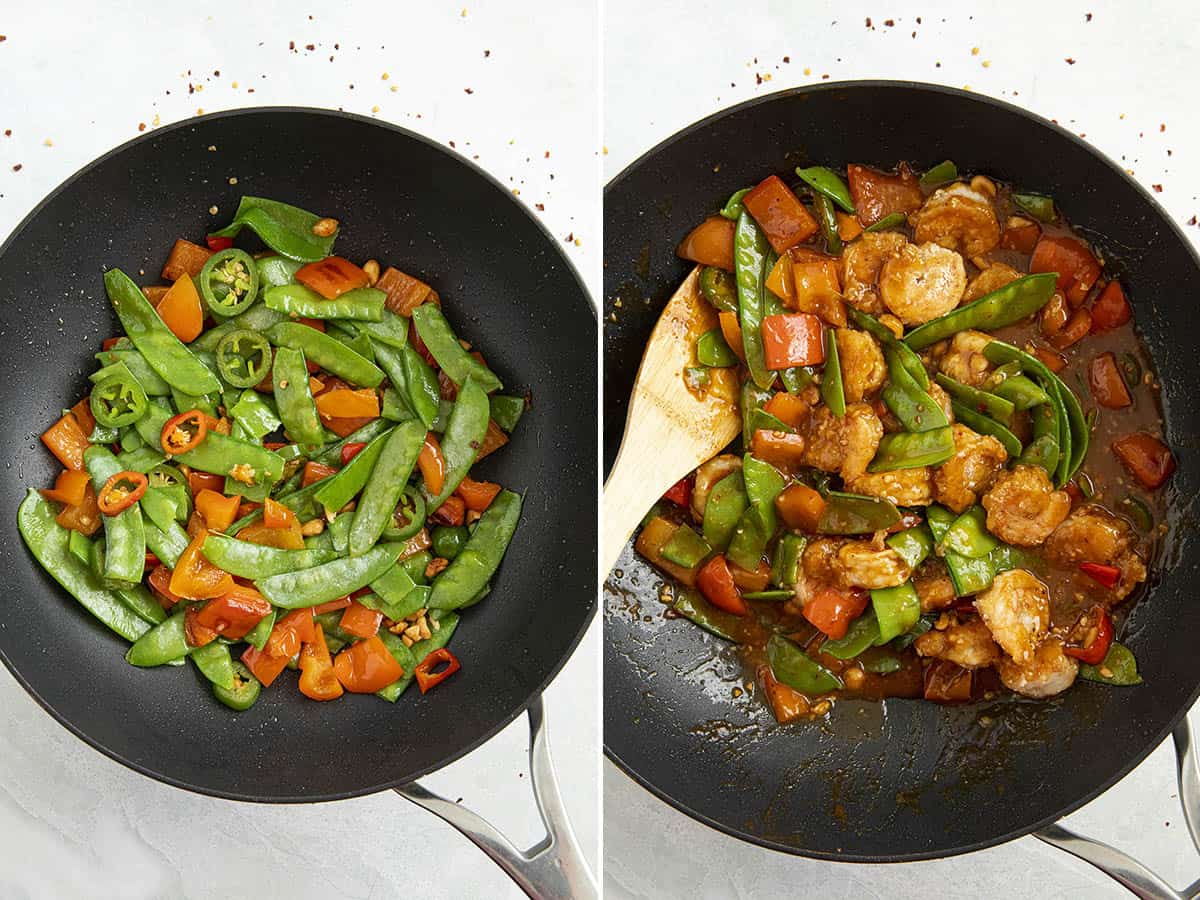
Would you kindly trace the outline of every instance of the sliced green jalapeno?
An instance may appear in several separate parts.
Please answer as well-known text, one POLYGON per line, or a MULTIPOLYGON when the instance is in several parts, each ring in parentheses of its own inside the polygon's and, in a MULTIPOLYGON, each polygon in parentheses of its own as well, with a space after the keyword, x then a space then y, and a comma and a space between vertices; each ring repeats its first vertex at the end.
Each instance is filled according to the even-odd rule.
POLYGON ((385 526, 382 536, 383 540, 394 541, 406 540, 419 532, 423 526, 426 518, 427 506, 422 494, 414 485, 406 484, 389 521, 385 526))
POLYGON ((219 317, 227 318, 244 312, 256 301, 259 281, 258 269, 252 257, 243 250, 231 247, 213 253, 204 264, 198 276, 199 289, 210 310, 219 317))
POLYGON ((246 329, 238 329, 226 334, 217 345, 216 356, 218 371, 222 378, 232 386, 240 388, 251 388, 263 381, 271 371, 272 353, 270 343, 262 333, 246 329))
POLYGON ((699 283, 701 291, 706 300, 715 308, 720 311, 738 313, 737 284, 732 274, 715 266, 707 266, 700 272, 699 283))
POLYGON ((215 683, 213 685, 214 694, 219 701, 228 707, 236 711, 244 711, 250 708, 259 698, 261 691, 261 684, 241 661, 233 661, 233 683, 232 688, 227 688, 215 683))
POLYGON ((117 373, 105 378, 93 387, 89 403, 93 416, 100 425, 112 428, 119 428, 134 423, 145 414, 148 404, 147 395, 136 380, 126 371, 124 375, 117 373))

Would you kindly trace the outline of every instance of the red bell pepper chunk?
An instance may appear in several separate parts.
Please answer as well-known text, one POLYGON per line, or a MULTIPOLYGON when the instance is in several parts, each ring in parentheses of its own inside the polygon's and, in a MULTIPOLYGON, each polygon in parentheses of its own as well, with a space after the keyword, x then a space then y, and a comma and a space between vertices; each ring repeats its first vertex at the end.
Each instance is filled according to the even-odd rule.
POLYGON ((1113 442, 1112 450, 1129 472, 1145 487, 1150 490, 1158 489, 1175 471, 1176 464, 1171 450, 1158 438, 1144 432, 1137 432, 1122 437, 1113 442))
POLYGON ((1120 283, 1114 280, 1107 284, 1092 306, 1092 329, 1093 333, 1118 327, 1130 321, 1133 313, 1120 283))
POLYGON ((75 506, 83 503, 90 480, 90 476, 84 471, 65 469, 58 475, 54 489, 44 489, 40 492, 46 499, 56 501, 68 506, 75 506))
POLYGON ((112 337, 105 339, 102 343, 102 350, 107 351, 111 350, 116 345, 120 339, 119 337, 112 337))
POLYGON ((680 507, 686 508, 690 505, 693 488, 694 476, 690 475, 681 479, 664 494, 662 499, 670 502, 680 507))
POLYGON ((242 655, 241 660, 264 687, 269 687, 288 664, 290 657, 274 657, 250 644, 242 655))
POLYGON ((820 226, 796 196, 778 176, 770 175, 742 197, 743 205, 761 228, 776 253, 781 253, 813 236, 820 226))
MULTIPOLYGON (((1085 623, 1084 643, 1080 646, 1068 645, 1064 647, 1064 653, 1090 665, 1098 665, 1103 662, 1114 639, 1113 623, 1109 614, 1103 607, 1096 606, 1087 616, 1089 621, 1085 623)), ((1110 566, 1099 566, 1105 569, 1115 569, 1119 578, 1120 571, 1110 566)), ((1081 567, 1092 565, 1085 563, 1081 567)))
POLYGON ((341 459, 343 465, 347 464, 365 448, 366 442, 352 442, 344 445, 341 450, 341 459))
POLYGON ((318 616, 325 613, 344 609, 350 605, 351 601, 350 595, 320 604, 312 608, 313 615, 318 616))
POLYGON ((833 639, 839 639, 845 636, 850 623, 864 612, 870 596, 861 589, 844 590, 831 587, 824 587, 817 590, 804 606, 802 612, 805 618, 817 628, 833 639))
POLYGON ((820 365, 825 359, 821 320, 814 314, 801 312, 797 313, 771 315, 764 318, 761 326, 767 369, 780 370, 796 366, 820 365))
POLYGON ((444 681, 461 668, 460 662, 452 652, 443 647, 433 651, 424 658, 414 669, 414 675, 422 694, 444 681), (446 667, 434 673, 434 669, 444 663, 446 667))
POLYGON ((1117 585, 1121 577, 1121 569, 1115 566, 1104 564, 1085 562, 1079 565, 1079 570, 1107 588, 1112 588, 1117 585))
POLYGON ((210 251, 216 252, 233 247, 233 239, 230 237, 216 236, 206 236, 206 243, 210 251))
POLYGON ((342 630, 357 637, 368 638, 377 634, 382 621, 382 614, 353 600, 347 607, 340 620, 339 625, 342 630))
POLYGON ((290 612, 276 622, 264 648, 265 652, 272 656, 290 659, 298 653, 302 644, 312 640, 314 636, 314 626, 312 610, 309 608, 290 612))
POLYGON ((1056 272, 1058 276, 1057 286, 1066 296, 1071 305, 1079 307, 1101 274, 1101 266, 1086 244, 1076 238, 1043 235, 1034 249, 1030 262, 1030 273, 1056 272))
POLYGON ((404 671, 379 637, 375 636, 359 641, 338 653, 333 663, 336 676, 345 689, 353 693, 373 693, 403 677, 404 671))
POLYGON ((697 575, 697 586, 708 601, 719 608, 735 615, 744 616, 749 614, 749 609, 735 583, 728 563, 724 554, 718 554, 702 567, 697 575))
POLYGON ((1118 367, 1114 354, 1106 351, 1093 359, 1088 369, 1089 383, 1093 396, 1100 405, 1112 409, 1118 409, 1130 406, 1133 400, 1118 367))
POLYGON ((271 605, 256 589, 242 585, 236 584, 229 592, 208 602, 198 613, 197 619, 200 624, 229 639, 238 639, 243 637, 257 625, 271 610, 271 605))

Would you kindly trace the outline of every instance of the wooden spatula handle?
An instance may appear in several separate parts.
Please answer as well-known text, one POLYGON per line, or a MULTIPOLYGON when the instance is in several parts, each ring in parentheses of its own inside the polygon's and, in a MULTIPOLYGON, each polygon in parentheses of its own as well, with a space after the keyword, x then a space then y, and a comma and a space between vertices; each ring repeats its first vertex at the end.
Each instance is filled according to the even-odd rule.
POLYGON ((690 471, 691 467, 686 460, 663 459, 661 451, 656 459, 655 447, 645 447, 639 437, 647 435, 648 430, 630 428, 604 487, 601 574, 606 577, 615 564, 624 546, 642 518, 658 498, 676 482, 690 471))

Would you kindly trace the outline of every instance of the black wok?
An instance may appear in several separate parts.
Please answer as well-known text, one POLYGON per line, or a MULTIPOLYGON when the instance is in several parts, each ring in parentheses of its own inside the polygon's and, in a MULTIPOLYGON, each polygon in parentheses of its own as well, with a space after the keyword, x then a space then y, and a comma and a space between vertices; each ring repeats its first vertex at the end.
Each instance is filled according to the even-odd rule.
POLYGON ((26 690, 64 726, 108 756, 144 774, 188 790, 236 800, 283 802, 338 800, 405 784, 472 751, 534 703, 577 645, 594 611, 596 437, 587 410, 595 407, 595 317, 585 289, 553 238, 499 183, 468 162, 415 133, 367 119, 323 110, 255 109, 215 114, 165 127, 117 148, 64 182, 24 220, 0 250, 0 377, 5 385, 2 446, 7 471, 0 485, 0 514, 9 526, 0 557, 7 582, 0 619, 0 658, 26 690), (215 701, 192 667, 140 671, 123 662, 124 642, 99 625, 39 568, 15 533, 15 511, 27 487, 50 485, 58 467, 36 436, 84 393, 100 341, 119 329, 102 287, 102 270, 116 265, 152 284, 175 238, 199 239, 217 223, 228 221, 242 193, 279 198, 342 220, 337 252, 353 259, 378 258, 423 278, 439 289, 455 329, 486 352, 489 363, 515 392, 532 391, 533 402, 509 446, 480 465, 482 473, 525 495, 524 515, 488 601, 468 611, 453 644, 464 669, 427 697, 412 691, 394 706, 363 696, 322 705, 304 700, 289 673, 249 711, 236 715, 215 701))
POLYGON ((925 859, 980 849, 1041 829, 1095 797, 1131 770, 1171 731, 1200 693, 1194 637, 1200 630, 1200 606, 1195 601, 1198 531, 1188 503, 1200 492, 1200 373, 1194 351, 1195 292, 1200 266, 1186 239, 1148 195, 1117 166, 1065 130, 1009 104, 941 87, 893 82, 860 82, 800 88, 753 100, 697 123, 648 152, 608 184, 605 196, 605 461, 610 467, 620 441, 630 391, 644 345, 660 309, 691 267, 674 256, 675 243, 735 190, 799 165, 862 162, 889 167, 903 159, 923 168, 950 157, 965 172, 982 172, 1053 196, 1065 214, 1115 260, 1134 301, 1136 320, 1162 375, 1167 434, 1180 462, 1171 491, 1172 527, 1147 596, 1132 612, 1125 637, 1141 664, 1145 685, 1123 690, 1083 682, 1052 703, 1008 701, 954 708, 905 699, 874 705, 843 702, 829 724, 777 726, 759 703, 731 697, 738 667, 713 639, 685 620, 665 620, 655 596, 656 574, 627 547, 606 587, 604 744, 610 758, 639 782, 685 813, 743 840, 787 852, 828 859, 876 862, 925 859), (622 300, 616 322, 608 317, 617 298, 622 300))

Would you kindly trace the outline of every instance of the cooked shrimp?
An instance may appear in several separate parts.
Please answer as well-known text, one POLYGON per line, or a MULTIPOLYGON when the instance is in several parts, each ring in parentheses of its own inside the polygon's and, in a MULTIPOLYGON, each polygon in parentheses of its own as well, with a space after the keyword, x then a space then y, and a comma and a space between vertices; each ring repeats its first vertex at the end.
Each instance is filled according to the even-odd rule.
POLYGON ((1137 537, 1128 522, 1096 504, 1085 504, 1072 512, 1051 534, 1045 544, 1045 555, 1053 561, 1065 565, 1076 565, 1083 562, 1097 562, 1115 566, 1121 570, 1121 579, 1111 591, 1114 601, 1121 601, 1140 583, 1145 580, 1147 572, 1144 560, 1136 551, 1137 537))
POLYGON ((803 464, 829 472, 840 472, 843 479, 851 480, 863 474, 876 452, 883 433, 882 424, 871 406, 863 402, 848 405, 845 416, 837 417, 825 406, 816 407, 808 418, 803 432, 806 439, 803 464))
POLYGON ((846 402, 851 403, 859 402, 882 387, 887 376, 887 368, 881 348, 875 338, 866 332, 843 328, 835 331, 846 402))
POLYGON ((742 457, 731 454, 721 454, 703 463, 696 471, 691 501, 691 512, 697 522, 702 521, 711 489, 721 480, 742 467, 742 457))
POLYGON ((953 427, 955 454, 951 459, 935 469, 933 477, 934 495, 938 502, 960 514, 976 502, 980 493, 986 490, 1003 467, 1007 459, 1007 452, 996 438, 979 434, 964 425, 956 423, 953 427))
POLYGON ((885 306, 907 325, 918 325, 949 312, 959 304, 966 286, 966 276, 962 256, 935 243, 917 244, 907 244, 884 263, 879 276, 879 294, 885 306))
POLYGON ((877 284, 880 270, 886 260, 907 244, 907 239, 898 231, 888 231, 880 233, 865 233, 859 238, 846 246, 842 258, 842 279, 844 299, 853 306, 872 315, 877 315, 884 310, 877 291, 877 284))
POLYGON ((941 372, 957 381, 974 386, 980 386, 992 371, 992 365, 983 354, 983 350, 992 340, 991 336, 979 331, 968 330, 956 334, 950 342, 935 345, 932 354, 941 372))
POLYGON ((860 540, 850 540, 842 544, 837 551, 835 566, 839 571, 841 580, 845 585, 873 589, 897 586, 906 582, 911 574, 911 568, 897 552, 884 544, 860 540))
POLYGON ((1056 637, 1051 637, 1042 643, 1030 659, 1021 664, 1003 657, 996 666, 1002 683, 1011 690, 1031 698, 1042 698, 1052 696, 1068 689, 1074 682, 1078 673, 1078 662, 1064 653, 1061 640, 1056 637))
POLYGON ((956 599, 956 592, 945 565, 940 559, 929 558, 918 567, 913 576, 913 584, 918 595, 923 613, 944 609, 952 605, 956 599))
POLYGON ((1000 243, 1000 227, 989 196, 964 183, 956 183, 933 193, 909 220, 914 230, 914 239, 919 242, 930 241, 952 250, 958 250, 971 259, 979 257, 993 249, 1000 243))
POLYGON ((1000 475, 981 501, 987 512, 987 530, 1003 541, 1020 546, 1038 546, 1066 519, 1071 507, 1071 498, 1065 491, 1055 490, 1045 470, 1038 466, 1018 465, 1013 469, 1000 475))
POLYGON ((924 506, 932 503, 932 490, 931 471, 926 467, 871 473, 866 473, 846 481, 846 490, 869 496, 884 498, 899 506, 924 506))
POLYGON ((994 262, 969 281, 962 302, 966 303, 975 300, 992 292, 1021 277, 1021 273, 1007 264, 994 262))
POLYGON ((1050 612, 1049 589, 1035 576, 1025 569, 1014 569, 997 575, 991 586, 976 596, 975 606, 994 639, 1015 662, 1024 663, 1030 659, 1047 632, 1050 612))
POLYGON ((920 656, 947 660, 968 669, 985 668, 998 662, 1002 655, 986 625, 979 618, 973 617, 965 622, 952 624, 943 630, 933 630, 917 638, 913 645, 920 656))

